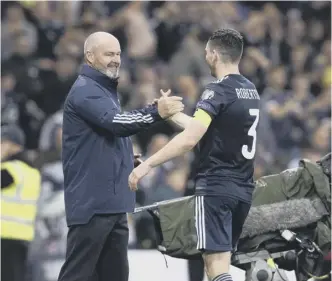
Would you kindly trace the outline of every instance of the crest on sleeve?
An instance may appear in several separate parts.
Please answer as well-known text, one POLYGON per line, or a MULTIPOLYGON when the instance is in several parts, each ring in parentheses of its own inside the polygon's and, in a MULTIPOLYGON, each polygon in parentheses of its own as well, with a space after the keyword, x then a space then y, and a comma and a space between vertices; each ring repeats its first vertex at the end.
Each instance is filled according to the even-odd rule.
POLYGON ((202 94, 201 98, 202 100, 206 100, 210 99, 214 97, 214 91, 210 90, 211 89, 206 89, 202 94))

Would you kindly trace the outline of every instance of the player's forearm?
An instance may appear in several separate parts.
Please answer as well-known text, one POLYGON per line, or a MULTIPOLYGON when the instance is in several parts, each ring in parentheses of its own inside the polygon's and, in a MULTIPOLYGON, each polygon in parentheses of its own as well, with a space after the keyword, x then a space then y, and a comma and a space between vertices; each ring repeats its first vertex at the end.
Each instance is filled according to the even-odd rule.
POLYGON ((170 121, 175 124, 182 129, 186 129, 184 128, 188 127, 189 123, 192 119, 193 118, 181 112, 180 112, 167 119, 170 121))
POLYGON ((177 157, 189 151, 194 147, 196 143, 194 143, 189 139, 186 136, 183 132, 173 138, 169 143, 156 153, 146 160, 146 162, 149 166, 154 167, 166 162, 173 158, 177 157))

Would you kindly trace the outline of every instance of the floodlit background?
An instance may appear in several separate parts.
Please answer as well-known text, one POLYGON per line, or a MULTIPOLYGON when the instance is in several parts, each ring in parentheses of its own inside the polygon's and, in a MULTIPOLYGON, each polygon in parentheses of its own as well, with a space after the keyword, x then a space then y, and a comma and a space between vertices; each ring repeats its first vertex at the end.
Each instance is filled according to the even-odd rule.
MULTIPOLYGON (((2 1, 1 38, 1 124, 16 123, 24 130, 31 158, 43 173, 43 203, 40 208, 43 216, 38 219, 36 239, 31 247, 29 281, 55 281, 65 253, 66 227, 64 217, 63 194, 63 177, 60 157, 61 143, 62 105, 82 63, 84 39, 92 32, 103 30, 114 34, 121 42, 123 53, 119 91, 123 110, 139 108, 159 96, 159 88, 172 89, 173 94, 183 96, 187 114, 192 114, 204 86, 213 79, 205 62, 204 47, 211 32, 221 27, 234 27, 245 36, 245 48, 241 66, 241 73, 254 82, 261 96, 262 106, 261 121, 259 130, 255 174, 256 178, 296 166, 301 158, 316 160, 330 151, 331 115, 331 2, 164 2, 105 2, 82 1, 60 2, 54 1, 42 2, 34 1, 8 2, 2 1)), ((153 170, 142 182, 137 198, 137 205, 145 205, 158 201, 182 196, 186 188, 192 188, 190 171, 193 154, 188 154, 153 170)), ((136 151, 147 157, 165 145, 177 130, 169 124, 161 124, 132 138, 136 151)), ((130 217, 130 249, 155 249, 154 233, 150 218, 146 213, 130 217)), ((187 279, 186 262, 179 261, 178 277, 167 280, 183 280, 187 279)), ((155 251, 155 256, 145 252, 141 254, 164 267, 162 255, 155 251)), ((132 268, 137 269, 137 256, 140 252, 135 251, 130 254, 132 268)), ((140 269, 144 272, 149 266, 140 261, 140 269)), ((156 280, 147 276, 145 281, 156 280)))

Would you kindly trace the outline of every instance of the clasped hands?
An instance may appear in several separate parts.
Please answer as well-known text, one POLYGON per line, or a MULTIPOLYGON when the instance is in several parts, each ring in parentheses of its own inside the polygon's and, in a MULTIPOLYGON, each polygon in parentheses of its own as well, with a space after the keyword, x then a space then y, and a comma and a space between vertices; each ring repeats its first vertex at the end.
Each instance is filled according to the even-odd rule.
MULTIPOLYGON (((166 119, 172 116, 177 113, 181 112, 184 108, 184 104, 182 102, 182 97, 174 96, 170 96, 171 90, 166 91, 160 90, 161 96, 160 98, 153 101, 153 104, 157 104, 158 110, 159 115, 164 119, 166 119)), ((140 155, 135 155, 134 169, 129 176, 129 186, 132 191, 137 191, 137 184, 139 180, 147 174, 148 174, 151 169, 151 166, 139 159, 140 155)))
POLYGON ((153 103, 157 104, 158 108, 158 112, 161 117, 161 118, 166 119, 172 116, 177 113, 181 112, 184 108, 184 104, 182 102, 182 97, 176 96, 169 96, 171 93, 171 89, 166 92, 162 90, 160 90, 161 96, 159 99, 155 99, 153 103))

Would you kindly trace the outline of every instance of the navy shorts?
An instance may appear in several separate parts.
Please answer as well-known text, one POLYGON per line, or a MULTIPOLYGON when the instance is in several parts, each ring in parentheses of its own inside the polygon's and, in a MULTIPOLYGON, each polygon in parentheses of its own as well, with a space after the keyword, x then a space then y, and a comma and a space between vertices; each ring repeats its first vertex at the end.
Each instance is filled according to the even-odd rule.
POLYGON ((223 196, 208 196, 196 196, 195 209, 195 218, 197 235, 198 239, 197 244, 197 249, 204 251, 221 252, 227 252, 237 248, 236 246, 241 234, 243 226, 249 212, 251 205, 247 203, 234 198, 223 196))

